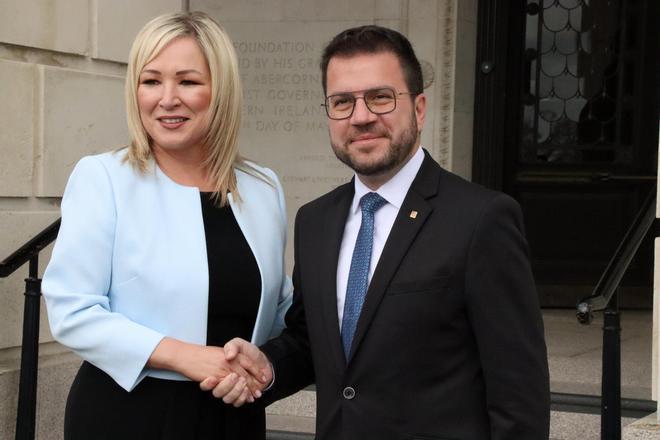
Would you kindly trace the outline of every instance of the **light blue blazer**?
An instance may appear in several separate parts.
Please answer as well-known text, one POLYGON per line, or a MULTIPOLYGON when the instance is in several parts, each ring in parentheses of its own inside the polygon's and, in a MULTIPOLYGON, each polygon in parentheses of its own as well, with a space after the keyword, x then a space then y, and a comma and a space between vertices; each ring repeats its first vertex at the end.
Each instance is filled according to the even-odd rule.
MULTIPOLYGON (((149 172, 141 174, 122 161, 125 150, 85 157, 77 164, 68 181, 61 205, 62 221, 58 237, 42 283, 51 331, 56 340, 108 374, 123 388, 130 391, 146 376, 178 380, 188 379, 172 371, 149 369, 145 365, 156 346, 166 336, 197 344, 206 344, 208 293, 208 263, 199 189, 176 184, 154 164, 149 172)), ((229 194, 230 206, 258 264, 262 285, 261 298, 252 340, 260 345, 283 329, 283 317, 291 302, 291 283, 285 275, 286 214, 282 189, 276 176, 270 169, 254 167, 272 179, 272 184, 239 170, 236 174, 241 203, 237 203, 229 194)))

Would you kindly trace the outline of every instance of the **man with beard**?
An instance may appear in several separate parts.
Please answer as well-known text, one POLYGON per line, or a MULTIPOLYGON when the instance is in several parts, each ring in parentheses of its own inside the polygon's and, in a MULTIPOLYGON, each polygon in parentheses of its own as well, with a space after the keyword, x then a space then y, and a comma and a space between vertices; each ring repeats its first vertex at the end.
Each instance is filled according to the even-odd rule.
MULTIPOLYGON (((424 125, 426 105, 420 65, 408 40, 397 32, 377 26, 364 26, 341 32, 326 46, 321 63, 331 145, 337 157, 356 172, 353 180, 299 209, 295 226, 294 300, 286 318, 287 330, 258 349, 243 340, 233 340, 224 347, 229 359, 241 352, 254 363, 245 368, 262 368, 268 378, 274 370, 273 386, 263 394, 266 402, 282 398, 315 381, 317 392, 317 440, 421 439, 523 440, 548 439, 549 426, 549 395, 547 357, 539 306, 530 269, 520 207, 511 198, 468 182, 442 169, 420 145, 420 133, 424 125)), ((242 403, 241 393, 224 389, 232 384, 226 382, 217 386, 213 394, 225 396, 225 402, 242 403)), ((202 384, 208 389, 218 381, 202 384)))

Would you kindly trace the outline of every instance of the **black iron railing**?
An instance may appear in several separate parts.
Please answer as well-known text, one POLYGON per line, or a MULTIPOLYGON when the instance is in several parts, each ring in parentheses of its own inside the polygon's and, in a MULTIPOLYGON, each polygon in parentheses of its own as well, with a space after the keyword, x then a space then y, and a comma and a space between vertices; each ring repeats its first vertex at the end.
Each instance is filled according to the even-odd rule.
MULTIPOLYGON (((644 238, 651 232, 657 236, 654 226, 656 221, 656 189, 654 188, 646 198, 640 210, 602 275, 591 296, 585 298, 579 301, 576 312, 578 321, 583 324, 590 324, 593 319, 593 312, 604 311, 602 369, 602 399, 600 399, 601 413, 601 440, 621 440, 621 412, 622 408, 621 391, 621 374, 620 319, 618 304, 618 288, 623 277, 644 238)), ((642 401, 641 405, 648 408, 654 404, 650 401, 642 401)))
POLYGON ((0 263, 0 278, 7 277, 25 264, 29 262, 29 274, 25 281, 26 285, 24 309, 19 388, 15 440, 33 440, 35 435, 36 407, 39 338, 41 282, 38 273, 38 258, 41 251, 56 239, 60 224, 60 219, 58 219, 0 263))

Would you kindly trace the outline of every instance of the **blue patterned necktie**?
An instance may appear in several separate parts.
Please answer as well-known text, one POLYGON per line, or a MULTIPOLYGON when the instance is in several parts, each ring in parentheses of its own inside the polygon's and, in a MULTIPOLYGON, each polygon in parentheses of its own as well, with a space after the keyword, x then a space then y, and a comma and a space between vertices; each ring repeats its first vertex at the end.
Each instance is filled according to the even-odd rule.
POLYGON ((348 360, 353 337, 356 329, 357 323, 366 294, 368 285, 368 277, 373 243, 374 215, 387 201, 375 192, 369 192, 360 199, 362 215, 361 224, 352 257, 348 279, 342 322, 342 329, 341 333, 343 346, 346 359, 348 360))

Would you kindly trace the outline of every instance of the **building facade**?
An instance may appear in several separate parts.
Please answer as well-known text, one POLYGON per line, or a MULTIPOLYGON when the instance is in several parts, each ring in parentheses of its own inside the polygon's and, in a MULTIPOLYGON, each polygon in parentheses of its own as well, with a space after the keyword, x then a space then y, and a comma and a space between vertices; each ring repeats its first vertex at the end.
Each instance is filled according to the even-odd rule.
MULTIPOLYGON (((500 12, 488 10, 490 2, 472 0, 161 0, 0 0, 0 119, 4 121, 0 136, 0 256, 2 259, 59 217, 59 204, 68 175, 80 157, 121 147, 127 140, 123 92, 127 55, 133 38, 144 22, 164 12, 191 10, 206 11, 228 30, 237 51, 243 79, 245 102, 240 142, 243 155, 273 169, 280 177, 286 193, 289 223, 302 204, 347 181, 351 174, 335 158, 328 144, 319 61, 322 46, 341 29, 363 24, 377 24, 397 29, 410 39, 422 62, 429 107, 422 143, 444 167, 464 177, 518 195, 530 194, 529 188, 505 181, 504 176, 539 170, 541 158, 547 163, 553 152, 535 144, 534 161, 504 162, 512 154, 501 147, 511 135, 502 134, 497 118, 512 114, 505 108, 517 108, 515 102, 497 112, 504 95, 511 96, 503 82, 484 85, 483 79, 505 68, 494 55, 509 47, 508 65, 521 64, 520 78, 537 68, 530 50, 535 48, 523 31, 524 51, 531 59, 515 59, 511 34, 480 28, 490 16, 501 29, 516 25, 501 21, 502 9, 508 13, 509 3, 498 1, 500 12), (496 99, 489 104, 475 97, 475 83, 485 95, 496 99), (530 165, 511 172, 512 162, 530 165), (488 138, 499 139, 500 147, 491 145, 488 138)), ((0 439, 14 438, 21 338, 24 282, 28 268, 24 268, 0 282, 0 393, 7 398, 0 399, 0 439)), ((37 439, 61 439, 63 409, 68 387, 81 361, 52 340, 42 305, 37 420, 37 439)), ((589 1, 513 2, 522 9, 520 21, 535 20, 539 10, 546 10, 546 16, 589 7, 589 1)), ((292 267, 291 225, 286 260, 292 267)), ((647 260, 647 272, 658 273, 658 266, 647 260)), ((548 112, 527 118, 550 121, 548 112)), ((653 347, 657 347, 657 303, 653 347)), ((41 259, 41 273, 47 262, 48 250, 41 259)), ((549 287, 548 305, 553 306, 553 289, 549 287)), ((658 357, 654 349, 654 367, 658 357)), ((657 147, 657 112, 655 118, 657 147)))

